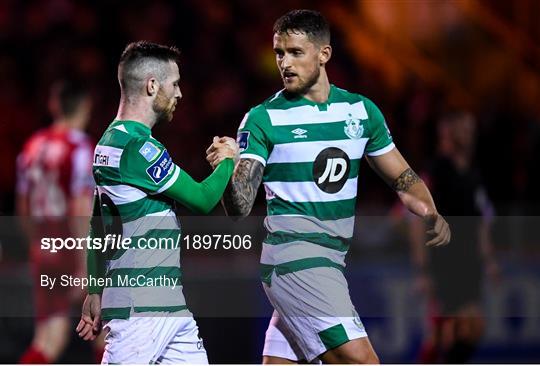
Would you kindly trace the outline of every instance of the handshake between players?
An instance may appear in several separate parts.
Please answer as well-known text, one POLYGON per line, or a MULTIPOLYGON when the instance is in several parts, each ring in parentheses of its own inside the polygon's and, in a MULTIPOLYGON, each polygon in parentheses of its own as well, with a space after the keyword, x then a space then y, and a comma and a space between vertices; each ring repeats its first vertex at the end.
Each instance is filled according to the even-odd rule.
POLYGON ((236 163, 239 158, 239 148, 236 142, 233 138, 225 136, 223 137, 219 137, 215 136, 212 143, 206 151, 206 159, 213 169, 215 169, 219 163, 223 160, 227 158, 232 158, 236 163))

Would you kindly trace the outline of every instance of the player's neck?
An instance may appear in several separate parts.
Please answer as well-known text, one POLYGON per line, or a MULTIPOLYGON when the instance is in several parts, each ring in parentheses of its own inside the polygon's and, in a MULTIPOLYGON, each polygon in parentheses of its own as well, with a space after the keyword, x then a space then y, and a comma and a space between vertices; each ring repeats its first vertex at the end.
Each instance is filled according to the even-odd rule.
POLYGON ((304 94, 304 97, 309 100, 316 103, 324 103, 328 101, 330 90, 330 84, 326 73, 324 68, 322 68, 319 78, 315 84, 304 94))
POLYGON ((120 102, 116 118, 114 119, 119 120, 127 121, 126 120, 138 122, 152 129, 157 122, 156 118, 155 113, 152 108, 142 103, 138 103, 131 101, 122 98, 120 102))

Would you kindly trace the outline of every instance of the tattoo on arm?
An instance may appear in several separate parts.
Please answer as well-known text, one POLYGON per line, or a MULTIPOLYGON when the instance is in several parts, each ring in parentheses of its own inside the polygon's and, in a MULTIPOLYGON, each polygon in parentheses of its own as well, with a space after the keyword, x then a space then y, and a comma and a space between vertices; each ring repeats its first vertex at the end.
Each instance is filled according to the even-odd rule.
POLYGON ((392 187, 395 191, 400 192, 407 192, 410 188, 412 186, 417 183, 422 181, 420 177, 410 168, 408 168, 400 174, 400 176, 392 183, 392 187))
POLYGON ((241 159, 236 169, 234 174, 229 183, 223 197, 223 204, 226 211, 229 216, 247 216, 251 210, 256 197, 258 188, 262 180, 264 169, 264 165, 258 161, 253 159, 241 159))

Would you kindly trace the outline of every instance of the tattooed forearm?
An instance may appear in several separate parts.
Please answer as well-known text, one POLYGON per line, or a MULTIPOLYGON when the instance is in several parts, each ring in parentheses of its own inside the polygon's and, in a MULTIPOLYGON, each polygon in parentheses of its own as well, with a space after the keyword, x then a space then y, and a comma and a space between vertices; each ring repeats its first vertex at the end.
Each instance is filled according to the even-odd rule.
POLYGON ((223 204, 228 216, 247 216, 251 210, 256 197, 258 188, 262 180, 264 170, 264 166, 259 161, 252 159, 241 159, 229 184, 223 196, 223 204))
POLYGON ((400 175, 392 184, 392 188, 397 192, 407 192, 410 188, 412 186, 417 183, 422 181, 420 177, 410 168, 409 168, 404 171, 400 175))

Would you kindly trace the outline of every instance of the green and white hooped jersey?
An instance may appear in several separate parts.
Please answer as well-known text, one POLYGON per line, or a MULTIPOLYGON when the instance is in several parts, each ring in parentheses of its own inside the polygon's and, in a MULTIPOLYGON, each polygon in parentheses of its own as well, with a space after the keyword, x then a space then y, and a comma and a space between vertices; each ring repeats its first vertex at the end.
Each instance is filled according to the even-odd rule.
POLYGON ((316 103, 301 97, 291 99, 281 91, 248 112, 240 124, 237 140, 240 146, 241 158, 255 159, 265 165, 263 180, 267 202, 267 214, 265 225, 268 235, 264 241, 261 256, 262 280, 269 283, 273 271, 282 274, 315 267, 335 267, 342 270, 345 265, 344 261, 353 232, 360 160, 364 154, 375 156, 385 154, 395 147, 381 111, 368 99, 358 94, 351 93, 332 85, 327 103, 316 103))
POLYGON ((164 146, 151 136, 151 130, 146 126, 137 122, 116 120, 111 123, 96 146, 93 164, 93 173, 100 201, 102 219, 107 233, 122 234, 122 238, 131 238, 131 247, 126 250, 106 251, 106 278, 109 282, 104 288, 102 296, 102 315, 104 319, 128 318, 131 312, 140 312, 161 311, 172 312, 185 309, 186 305, 181 286, 180 249, 176 244, 180 234, 180 227, 173 209, 173 202, 160 194, 171 186, 179 178, 180 168, 172 160, 164 146), (150 238, 170 238, 168 242, 157 249, 143 249, 150 238))

